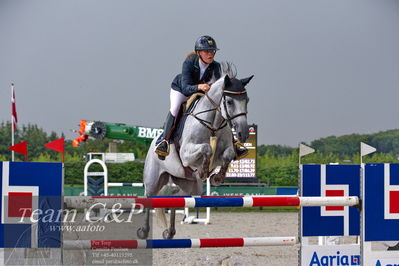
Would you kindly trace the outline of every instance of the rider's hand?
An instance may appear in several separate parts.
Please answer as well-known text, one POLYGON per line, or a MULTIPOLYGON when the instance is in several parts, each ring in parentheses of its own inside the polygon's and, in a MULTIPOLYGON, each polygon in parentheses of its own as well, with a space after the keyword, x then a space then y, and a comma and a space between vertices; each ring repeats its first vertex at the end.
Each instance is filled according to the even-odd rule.
POLYGON ((198 86, 198 90, 205 92, 206 92, 210 89, 210 85, 208 84, 199 84, 198 86))

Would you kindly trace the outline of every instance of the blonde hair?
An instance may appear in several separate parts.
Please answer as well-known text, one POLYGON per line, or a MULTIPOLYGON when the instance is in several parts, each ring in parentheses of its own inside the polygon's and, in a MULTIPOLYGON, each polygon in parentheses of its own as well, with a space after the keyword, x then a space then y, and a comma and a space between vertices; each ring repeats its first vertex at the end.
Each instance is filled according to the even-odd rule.
POLYGON ((186 59, 187 58, 193 55, 197 55, 197 52, 193 51, 189 53, 186 55, 186 59))

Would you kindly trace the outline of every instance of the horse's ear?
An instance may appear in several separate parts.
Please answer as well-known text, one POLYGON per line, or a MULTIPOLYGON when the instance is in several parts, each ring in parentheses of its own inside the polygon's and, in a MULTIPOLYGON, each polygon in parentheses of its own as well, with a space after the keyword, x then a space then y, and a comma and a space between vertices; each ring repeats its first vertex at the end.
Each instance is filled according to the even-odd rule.
POLYGON ((244 87, 249 83, 254 76, 253 74, 252 76, 251 76, 247 78, 241 79, 241 82, 244 87))
POLYGON ((227 75, 226 74, 224 80, 225 86, 229 86, 231 84, 231 80, 229 76, 227 75))

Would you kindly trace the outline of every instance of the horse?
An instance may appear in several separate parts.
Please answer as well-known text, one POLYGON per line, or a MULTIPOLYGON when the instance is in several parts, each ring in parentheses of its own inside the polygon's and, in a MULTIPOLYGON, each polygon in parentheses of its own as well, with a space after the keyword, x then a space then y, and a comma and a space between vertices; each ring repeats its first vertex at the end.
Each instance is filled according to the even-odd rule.
MULTIPOLYGON (((233 129, 236 134, 236 138, 243 144, 248 137, 247 106, 249 100, 245 87, 254 76, 243 79, 237 79, 231 64, 224 63, 221 77, 212 84, 210 89, 196 104, 194 108, 187 116, 182 134, 179 141, 180 147, 179 154, 175 148, 175 144, 170 144, 170 153, 164 160, 160 160, 155 152, 156 137, 152 142, 146 157, 143 175, 143 181, 145 189, 145 197, 161 195, 163 187, 172 182, 181 190, 174 194, 189 195, 202 195, 202 183, 211 173, 210 180, 212 185, 216 186, 222 184, 229 164, 235 157, 235 150, 233 144, 233 129), (193 171, 192 177, 187 177, 184 167, 190 167, 193 171)), ((163 209, 156 212, 163 222, 166 228, 163 234, 163 238, 170 239, 175 235, 175 209, 171 210, 170 225, 168 229, 163 209)), ((150 210, 146 209, 145 225, 137 230, 138 238, 147 239, 150 228, 149 221, 150 210)))

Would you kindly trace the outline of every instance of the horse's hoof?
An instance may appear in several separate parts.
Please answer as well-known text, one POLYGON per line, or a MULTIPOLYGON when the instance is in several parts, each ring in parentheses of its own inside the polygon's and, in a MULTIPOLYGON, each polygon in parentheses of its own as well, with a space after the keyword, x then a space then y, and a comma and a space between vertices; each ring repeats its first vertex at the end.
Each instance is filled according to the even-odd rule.
POLYGON ((217 174, 215 174, 210 177, 210 182, 212 186, 219 186, 223 184, 224 183, 224 179, 220 177, 217 176, 217 174))
POLYGON ((390 250, 399 250, 399 244, 398 242, 395 246, 391 246, 387 248, 388 252, 390 250))
POLYGON ((201 180, 204 181, 209 177, 209 173, 205 171, 202 171, 198 173, 201 180))
POLYGON ((178 194, 180 192, 180 188, 179 187, 175 187, 171 189, 170 194, 173 195, 178 194))
POLYGON ((164 231, 162 235, 164 239, 173 239, 174 236, 176 232, 175 230, 171 230, 168 229, 164 230, 164 231))
POLYGON ((146 230, 144 227, 140 227, 137 231, 137 236, 141 239, 147 239, 149 231, 150 230, 146 230))

